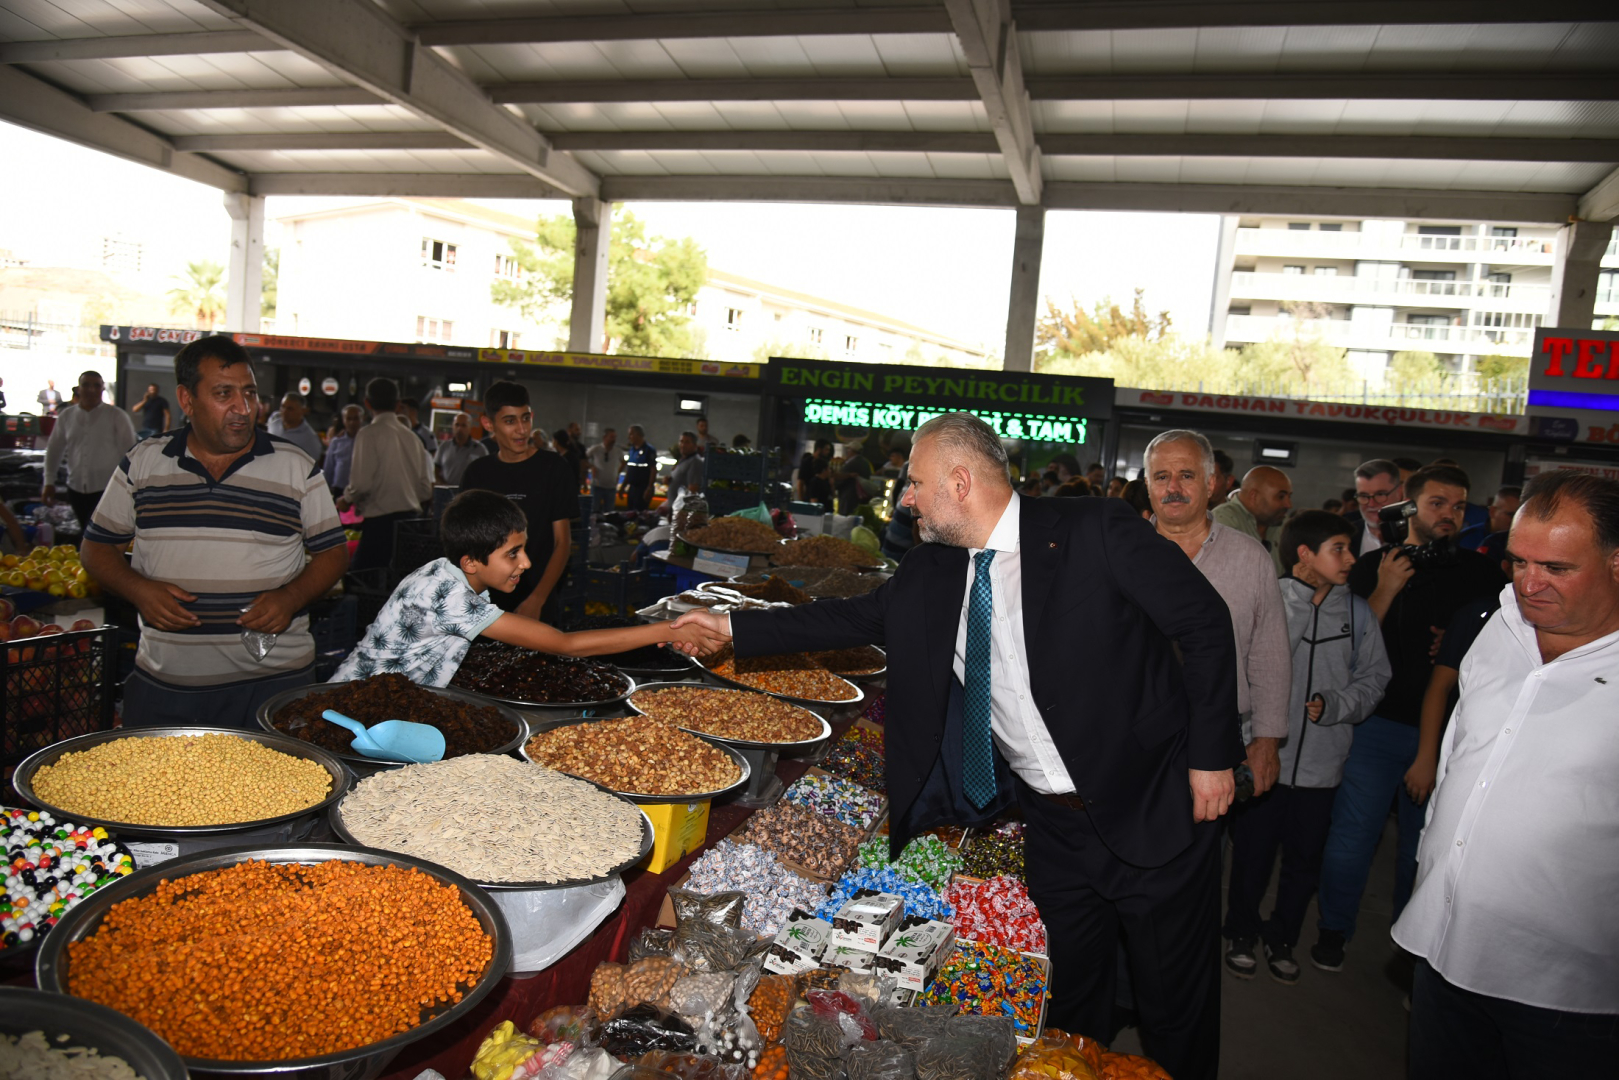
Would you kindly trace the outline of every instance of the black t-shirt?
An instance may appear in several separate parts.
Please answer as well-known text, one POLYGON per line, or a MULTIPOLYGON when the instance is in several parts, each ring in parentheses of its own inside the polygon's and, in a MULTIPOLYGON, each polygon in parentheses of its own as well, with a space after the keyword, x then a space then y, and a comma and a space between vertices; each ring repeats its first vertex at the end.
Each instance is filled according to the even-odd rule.
POLYGON ((170 411, 170 404, 161 396, 155 396, 142 406, 143 428, 161 432, 164 428, 164 413, 170 411))
POLYGON ((1499 591, 1461 605, 1451 620, 1434 661, 1435 666, 1444 666, 1459 670, 1466 654, 1490 618, 1500 607, 1499 591))
MULTIPOLYGON (((1475 551, 1457 548, 1449 565, 1418 570, 1392 602, 1382 625, 1383 638, 1392 665, 1392 677, 1375 714, 1416 727, 1420 721, 1421 704, 1432 670, 1433 627, 1448 628, 1457 612, 1466 604, 1498 594, 1506 580, 1496 565, 1475 551)), ((1379 549, 1356 561, 1347 584, 1358 596, 1369 597, 1376 588, 1379 564, 1387 549, 1379 549)))
POLYGON ((512 611, 532 593, 555 549, 553 522, 571 520, 578 513, 578 485, 570 465, 561 455, 537 451, 521 462, 511 463, 489 456, 472 461, 464 472, 460 490, 478 489, 492 491, 505 495, 523 509, 529 523, 526 551, 532 564, 511 594, 491 589, 492 600, 504 611, 512 611))
POLYGON ((830 512, 833 502, 832 491, 829 476, 816 476, 817 471, 828 467, 829 462, 820 460, 812 453, 807 453, 802 456, 799 466, 799 476, 802 482, 807 501, 818 502, 830 512))

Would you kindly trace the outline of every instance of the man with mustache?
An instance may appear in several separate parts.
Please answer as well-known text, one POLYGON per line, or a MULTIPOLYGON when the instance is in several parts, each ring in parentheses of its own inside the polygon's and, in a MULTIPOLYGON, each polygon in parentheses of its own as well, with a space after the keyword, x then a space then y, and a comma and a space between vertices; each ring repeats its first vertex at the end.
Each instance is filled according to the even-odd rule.
POLYGON ((1413 472, 1404 482, 1404 493, 1414 509, 1404 542, 1359 558, 1348 579, 1351 590, 1365 598, 1380 622, 1393 673, 1381 703, 1357 729, 1334 805, 1319 890, 1320 936, 1310 953, 1312 963, 1323 971, 1341 971, 1372 860, 1392 800, 1398 800, 1399 837, 1392 914, 1397 920, 1412 892, 1423 812, 1407 791, 1403 780, 1419 751, 1421 706, 1432 672, 1437 639, 1462 605, 1500 590, 1506 579, 1488 557, 1455 545, 1466 508, 1470 479, 1464 471, 1452 465, 1435 465, 1413 472))
POLYGON ((208 724, 252 729, 258 704, 285 690, 312 682, 315 648, 305 609, 339 579, 349 565, 344 533, 324 478, 305 449, 254 428, 259 395, 248 353, 228 335, 214 335, 187 344, 174 358, 178 402, 189 423, 136 445, 113 473, 80 546, 83 564, 95 579, 139 608, 141 631, 134 671, 124 683, 124 727, 208 724), (243 630, 278 636, 261 658, 243 644, 243 630), (122 549, 133 541, 127 564, 122 549))

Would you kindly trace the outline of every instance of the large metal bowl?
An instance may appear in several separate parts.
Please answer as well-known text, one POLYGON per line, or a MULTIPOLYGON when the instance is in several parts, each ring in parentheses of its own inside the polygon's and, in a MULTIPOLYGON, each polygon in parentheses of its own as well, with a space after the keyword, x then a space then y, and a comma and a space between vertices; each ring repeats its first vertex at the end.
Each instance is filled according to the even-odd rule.
MULTIPOLYGON (((681 661, 682 666, 669 668, 656 668, 616 663, 612 665, 619 671, 635 681, 637 691, 647 684, 639 680, 659 681, 664 680, 677 680, 695 673, 696 663, 692 658, 666 646, 659 646, 672 657, 681 661)), ((625 697, 636 692, 632 689, 625 697)))
MULTIPOLYGON (((479 695, 483 700, 497 702, 514 708, 530 710, 549 710, 600 709, 620 704, 637 689, 636 679, 621 668, 613 667, 614 672, 621 676, 627 684, 622 692, 612 697, 593 701, 553 702, 537 702, 493 697, 486 695, 479 695)), ((459 691, 463 693, 472 693, 468 691, 459 691)), ((460 689, 454 687, 446 689, 460 689)))
MULTIPOLYGON (((641 822, 641 839, 636 855, 593 877, 565 879, 553 882, 535 881, 474 881, 479 887, 494 891, 523 891, 572 888, 604 882, 620 876, 646 858, 652 850, 655 838, 653 826, 647 814, 627 798, 597 783, 570 775, 569 778, 588 784, 636 809, 641 822)), ((331 807, 329 821, 333 832, 345 842, 358 847, 364 846, 349 828, 343 817, 343 802, 331 807)), ((490 801, 497 800, 499 793, 493 792, 490 801)))
MULTIPOLYGON (((497 754, 514 753, 528 738, 528 725, 524 718, 508 705, 483 695, 452 687, 418 687, 437 695, 481 707, 493 707, 514 726, 515 734, 509 741, 487 752, 497 754)), ((274 717, 289 704, 310 695, 329 691, 346 684, 336 683, 314 683, 283 692, 269 699, 259 707, 256 718, 263 729, 284 738, 291 738, 303 745, 314 746, 279 731, 273 724, 274 717)), ((368 757, 355 753, 335 751, 335 755, 351 766, 360 766, 370 772, 382 768, 392 768, 409 763, 368 757)), ((410 717, 397 717, 406 720, 410 717)))
POLYGON ((353 782, 353 776, 334 753, 278 733, 204 727, 156 727, 152 728, 124 728, 88 734, 65 740, 32 754, 17 767, 12 784, 24 799, 62 820, 101 826, 127 840, 135 838, 172 840, 260 830, 318 815, 342 798, 353 782), (164 738, 198 736, 212 734, 227 735, 258 743, 279 752, 318 763, 330 773, 332 788, 325 800, 296 812, 253 821, 203 826, 161 826, 113 821, 68 811, 45 802, 34 793, 32 780, 38 771, 68 753, 80 752, 125 738, 164 738))
MULTIPOLYGON (((599 784, 597 786, 637 803, 646 804, 662 804, 700 802, 721 797, 746 786, 751 776, 751 767, 745 756, 735 748, 709 736, 693 733, 698 738, 726 754, 739 768, 739 779, 724 788, 706 792, 658 795, 614 790, 599 784)), ((534 722, 532 735, 537 735, 556 728, 586 723, 603 722, 609 718, 587 717, 570 717, 534 722)), ((534 761, 528 755, 526 742, 521 752, 525 760, 534 761)))
POLYGON ((166 1043, 146 1027, 116 1011, 93 1002, 61 994, 20 987, 0 986, 0 1033, 14 1037, 41 1030, 53 1048, 84 1047, 95 1049, 101 1056, 122 1058, 143 1080, 186 1080, 188 1073, 183 1059, 166 1043), (67 1036, 67 1041, 58 1041, 60 1036, 67 1036))
MULTIPOLYGON (((809 739, 785 742, 763 742, 730 737, 681 725, 681 730, 710 741, 748 749, 768 749, 787 754, 809 750, 829 738, 832 730, 828 721, 817 713, 796 704, 792 707, 801 709, 821 724, 821 731, 809 739)), ((645 684, 638 688, 637 693, 673 688, 684 689, 696 688, 720 694, 749 693, 767 697, 772 696, 754 689, 719 688, 699 683, 666 682, 645 684)), ((633 694, 627 702, 629 708, 642 715, 649 715, 636 705, 633 694)))
POLYGON ((428 862, 374 849, 349 847, 337 844, 303 844, 281 848, 231 847, 173 861, 137 873, 95 895, 68 913, 42 946, 36 964, 36 978, 40 989, 65 995, 72 983, 69 944, 92 936, 114 904, 154 893, 161 883, 254 860, 280 864, 313 864, 336 860, 373 866, 394 865, 420 870, 442 884, 454 886, 493 943, 491 961, 477 982, 466 988, 460 1001, 425 1010, 419 1026, 372 1044, 311 1058, 257 1062, 182 1057, 192 1071, 237 1075, 307 1073, 311 1076, 372 1076, 402 1048, 452 1026, 471 1011, 505 975, 511 961, 511 935, 504 917, 489 895, 463 877, 428 862))

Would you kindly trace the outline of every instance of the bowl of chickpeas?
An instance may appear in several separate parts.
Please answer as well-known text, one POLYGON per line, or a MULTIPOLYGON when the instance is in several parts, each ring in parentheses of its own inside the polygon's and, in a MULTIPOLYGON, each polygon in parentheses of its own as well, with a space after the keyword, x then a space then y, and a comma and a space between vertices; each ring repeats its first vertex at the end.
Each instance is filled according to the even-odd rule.
POLYGON ((335 754, 299 740, 265 732, 199 727, 154 727, 97 732, 59 742, 28 757, 16 768, 12 784, 26 801, 62 820, 104 827, 125 838, 167 840, 226 839, 232 834, 267 830, 316 819, 347 792, 354 778, 335 754))

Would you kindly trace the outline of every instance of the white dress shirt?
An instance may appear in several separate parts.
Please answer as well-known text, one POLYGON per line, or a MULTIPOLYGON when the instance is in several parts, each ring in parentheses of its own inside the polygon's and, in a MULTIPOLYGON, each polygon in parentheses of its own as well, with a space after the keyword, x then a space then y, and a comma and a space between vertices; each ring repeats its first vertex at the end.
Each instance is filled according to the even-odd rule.
POLYGON ((1460 700, 1442 742, 1438 777, 1420 847, 1416 890, 1393 931, 1393 938, 1460 988, 1524 1004, 1577 1013, 1619 1014, 1619 748, 1619 632, 1607 636, 1545 663, 1533 627, 1525 622, 1508 585, 1499 611, 1485 626, 1460 667, 1460 700))
POLYGON ((103 492, 117 467, 138 439, 130 417, 124 410, 104 403, 87 410, 75 403, 61 409, 47 444, 43 473, 44 483, 55 485, 59 465, 65 460, 68 470, 68 489, 81 494, 98 494, 103 492))
POLYGON ((1360 555, 1363 556, 1369 553, 1380 549, 1385 546, 1379 530, 1363 522, 1364 533, 1360 555))
MULTIPOLYGON (((997 552, 991 564, 993 611, 991 635, 991 730, 1001 752, 1014 772, 1038 792, 1049 794, 1070 794, 1076 789, 1033 700, 1023 620, 1020 542, 1019 496, 1014 493, 987 541, 987 549, 997 552)), ((955 643, 953 666, 955 677, 965 683, 968 613, 977 569, 975 557, 982 549, 968 549, 967 587, 955 643)))

